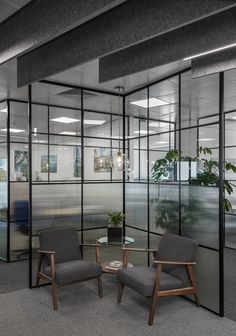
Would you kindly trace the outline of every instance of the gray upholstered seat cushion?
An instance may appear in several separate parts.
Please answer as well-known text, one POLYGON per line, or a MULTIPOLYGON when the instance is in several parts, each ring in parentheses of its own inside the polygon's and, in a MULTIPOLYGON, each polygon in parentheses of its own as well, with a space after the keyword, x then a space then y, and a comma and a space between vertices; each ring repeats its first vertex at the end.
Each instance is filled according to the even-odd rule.
MULTIPOLYGON (((133 268, 124 268, 118 271, 117 277, 119 281, 135 290, 141 294, 145 296, 152 296, 155 282, 156 272, 156 268, 150 267, 135 267, 133 268)), ((184 287, 182 281, 167 273, 163 272, 162 271, 160 281, 160 290, 166 290, 184 287)))
MULTIPOLYGON (((55 265, 56 271, 56 283, 59 284, 86 280, 86 279, 94 277, 101 275, 102 269, 100 265, 95 263, 92 263, 80 260, 72 260, 74 261, 69 261, 61 263, 59 263, 55 265)), ((51 276, 51 270, 50 266, 46 266, 43 271, 46 275, 51 276)))

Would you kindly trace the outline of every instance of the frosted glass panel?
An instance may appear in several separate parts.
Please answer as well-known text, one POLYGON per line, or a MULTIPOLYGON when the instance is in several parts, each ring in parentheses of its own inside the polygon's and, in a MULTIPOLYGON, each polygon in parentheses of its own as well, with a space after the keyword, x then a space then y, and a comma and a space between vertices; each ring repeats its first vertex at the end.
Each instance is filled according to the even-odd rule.
POLYGON ((181 186, 181 230, 182 234, 186 236, 197 240, 198 243, 205 246, 217 249, 219 248, 219 189, 215 187, 187 186, 181 186))
POLYGON ((32 198, 33 234, 37 234, 39 230, 55 227, 74 227, 80 230, 81 222, 81 184, 62 184, 60 185, 33 185, 32 193, 33 192, 32 198))
POLYGON ((175 184, 161 183, 151 183, 150 186, 150 201, 149 205, 150 213, 150 231, 159 233, 160 234, 167 232, 178 234, 179 230, 179 188, 178 184, 174 185, 175 184))
MULTIPOLYGON (((134 239, 134 243, 129 247, 143 248, 147 249, 147 241, 148 233, 142 231, 127 227, 126 230, 126 236, 128 236, 134 239)), ((148 253, 144 252, 130 252, 128 256, 128 261, 134 265, 137 266, 147 266, 148 260, 148 253)))
POLYGON ((107 222, 106 220, 108 212, 113 211, 123 211, 123 183, 118 183, 110 184, 112 183, 102 184, 98 183, 96 184, 84 184, 84 199, 83 203, 84 211, 84 229, 107 226, 107 222))
POLYGON ((126 225, 128 225, 146 230, 147 230, 147 186, 146 184, 126 183, 125 187, 126 191, 126 225))
POLYGON ((0 259, 5 260, 7 259, 7 224, 8 226, 7 221, 1 220, 0 223, 0 259))
POLYGON ((200 247, 198 247, 196 258, 196 265, 194 269, 196 276, 196 280, 199 292, 201 304, 214 311, 219 313, 219 252, 214 251, 200 247))

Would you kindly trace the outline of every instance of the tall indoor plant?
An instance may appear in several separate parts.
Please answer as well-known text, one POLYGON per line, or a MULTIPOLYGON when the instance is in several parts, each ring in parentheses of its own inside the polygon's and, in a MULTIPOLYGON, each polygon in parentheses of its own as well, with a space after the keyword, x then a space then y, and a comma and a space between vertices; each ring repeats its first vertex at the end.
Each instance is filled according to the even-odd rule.
MULTIPOLYGON (((212 155, 211 149, 204 147, 200 147, 197 151, 198 156, 195 157, 183 156, 181 151, 175 149, 168 151, 163 159, 156 160, 152 168, 152 177, 156 182, 164 179, 169 182, 169 177, 176 175, 178 161, 197 162, 199 169, 195 178, 189 177, 189 185, 214 186, 219 186, 220 181, 219 176, 219 162, 210 158, 206 159, 204 158, 200 158, 200 155, 212 155)), ((191 200, 186 204, 182 203, 180 209, 178 201, 154 199, 151 201, 156 203, 156 225, 166 229, 167 227, 173 231, 177 224, 179 216, 179 210, 181 211, 181 215, 182 225, 185 225, 197 218, 200 208, 202 213, 201 201, 197 200, 191 200)), ((223 185, 225 194, 231 195, 233 192, 233 188, 234 184, 224 178, 223 185)), ((230 162, 224 161, 224 170, 236 173, 236 166, 230 162)), ((228 198, 224 197, 224 208, 225 212, 232 212, 232 206, 228 198)))

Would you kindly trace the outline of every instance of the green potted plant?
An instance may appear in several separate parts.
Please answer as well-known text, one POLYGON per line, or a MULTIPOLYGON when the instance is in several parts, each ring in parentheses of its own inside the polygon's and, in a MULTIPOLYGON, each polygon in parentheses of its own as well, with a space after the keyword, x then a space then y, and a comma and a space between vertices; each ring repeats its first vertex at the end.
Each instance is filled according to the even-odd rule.
POLYGON ((121 212, 117 211, 113 211, 113 212, 108 213, 107 221, 108 223, 107 234, 108 238, 108 242, 113 243, 117 242, 121 243, 122 242, 123 234, 123 222, 125 218, 125 215, 121 212))

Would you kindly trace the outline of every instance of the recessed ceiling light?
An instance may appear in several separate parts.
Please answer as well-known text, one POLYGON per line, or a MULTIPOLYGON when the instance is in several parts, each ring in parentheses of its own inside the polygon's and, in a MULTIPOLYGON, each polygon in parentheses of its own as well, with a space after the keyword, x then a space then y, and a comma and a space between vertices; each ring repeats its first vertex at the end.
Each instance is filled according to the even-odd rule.
POLYGON ((0 112, 8 113, 7 112, 7 108, 2 108, 1 110, 0 108, 0 112))
POLYGON ((202 138, 198 139, 198 141, 213 141, 216 139, 208 138, 202 138))
POLYGON ((62 123, 66 123, 66 124, 78 122, 81 120, 67 117, 59 117, 57 118, 51 119, 51 121, 59 122, 62 123))
MULTIPOLYGON (((10 130, 9 128, 10 133, 20 133, 25 132, 25 130, 17 129, 10 128, 10 130)), ((2 129, 1 131, 7 132, 7 129, 2 129)))
POLYGON ((64 132, 60 132, 59 134, 64 135, 76 135, 81 134, 79 132, 71 131, 62 131, 64 132))
POLYGON ((84 122, 84 124, 89 125, 101 125, 105 123, 107 121, 103 120, 91 120, 85 119, 84 122))
POLYGON ((132 133, 143 135, 147 135, 149 133, 149 134, 152 133, 156 133, 154 131, 150 131, 148 132, 147 130, 141 130, 139 131, 135 131, 132 133))
MULTIPOLYGON (((150 98, 149 101, 149 108, 154 107, 166 105, 169 105, 169 103, 163 100, 156 98, 150 98)), ((145 99, 141 100, 130 102, 130 104, 136 105, 144 108, 148 108, 148 99, 145 99)))
POLYGON ((185 61, 199 57, 213 53, 226 49, 228 49, 236 46, 236 43, 232 43, 234 44, 231 44, 221 47, 214 49, 201 53, 190 56, 183 59, 185 61))

